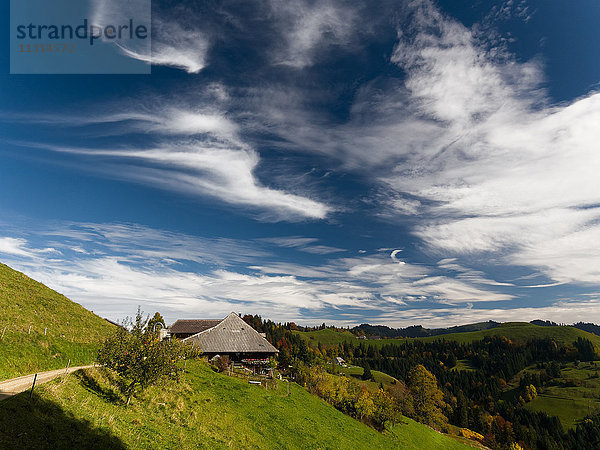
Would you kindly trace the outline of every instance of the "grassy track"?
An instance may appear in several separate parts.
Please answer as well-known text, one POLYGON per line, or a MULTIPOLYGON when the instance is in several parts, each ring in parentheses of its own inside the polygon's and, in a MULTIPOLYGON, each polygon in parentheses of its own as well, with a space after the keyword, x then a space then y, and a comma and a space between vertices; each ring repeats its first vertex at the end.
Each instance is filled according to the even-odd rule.
POLYGON ((285 382, 280 382, 277 390, 250 385, 244 380, 229 377, 215 373, 202 362, 192 362, 179 384, 150 388, 127 407, 123 406, 123 399, 110 380, 110 374, 100 369, 89 369, 76 375, 41 386, 31 403, 26 393, 0 403, 0 448, 145 448, 285 448, 388 449, 392 448, 415 449, 462 449, 468 446, 408 419, 384 434, 378 432, 343 414, 295 384, 291 384, 291 396, 287 398, 285 382))
POLYGON ((44 371, 64 367, 70 358, 72 365, 85 365, 93 361, 98 344, 114 327, 108 322, 56 292, 20 273, 0 263, 0 335, 4 334, 0 341, 0 379, 10 378, 38 371, 44 371))

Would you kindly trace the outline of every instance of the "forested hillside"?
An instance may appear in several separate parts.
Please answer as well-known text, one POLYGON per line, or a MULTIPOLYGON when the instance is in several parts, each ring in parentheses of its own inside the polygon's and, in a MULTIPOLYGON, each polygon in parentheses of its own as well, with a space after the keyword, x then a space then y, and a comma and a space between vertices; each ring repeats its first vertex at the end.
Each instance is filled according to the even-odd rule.
POLYGON ((299 368, 305 382, 321 396, 333 398, 343 394, 343 384, 332 379, 328 386, 322 381, 326 379, 315 367, 321 367, 322 372, 337 373, 331 359, 338 355, 350 364, 385 373, 397 379, 397 387, 382 386, 395 400, 402 413, 445 431, 468 429, 481 436, 480 441, 491 448, 503 449, 514 443, 533 449, 560 448, 594 448, 600 437, 599 419, 600 365, 598 349, 599 337, 573 327, 563 326, 538 326, 526 323, 507 323, 485 330, 414 339, 357 339, 347 330, 338 330, 327 327, 311 331, 298 331, 298 326, 278 325, 255 316, 247 316, 246 320, 266 333, 281 351, 280 357, 290 363, 311 367, 310 371, 299 368), (565 410, 567 403, 579 406, 565 410))

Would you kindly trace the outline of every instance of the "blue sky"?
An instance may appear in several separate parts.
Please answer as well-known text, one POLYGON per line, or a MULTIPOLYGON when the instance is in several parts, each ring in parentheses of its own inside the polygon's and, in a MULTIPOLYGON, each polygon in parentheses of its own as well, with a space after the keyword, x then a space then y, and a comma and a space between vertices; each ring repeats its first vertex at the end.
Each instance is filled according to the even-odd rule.
MULTIPOLYGON (((153 2, 152 75, 9 75, 8 36, 3 44, 0 101, 0 260, 57 290, 106 318, 119 319, 141 307, 147 312, 161 311, 169 323, 178 318, 222 317, 231 311, 256 313, 275 320, 314 323, 444 326, 486 320, 600 321, 600 96, 597 92, 600 79, 600 3, 591 0, 566 3, 558 0, 474 2, 450 1, 247 1, 227 2, 153 2)), ((101 18, 117 11, 119 1, 97 1, 101 18)), ((1 14, 8 29, 8 5, 1 14)), ((150 55, 130 54, 145 61, 150 55)))

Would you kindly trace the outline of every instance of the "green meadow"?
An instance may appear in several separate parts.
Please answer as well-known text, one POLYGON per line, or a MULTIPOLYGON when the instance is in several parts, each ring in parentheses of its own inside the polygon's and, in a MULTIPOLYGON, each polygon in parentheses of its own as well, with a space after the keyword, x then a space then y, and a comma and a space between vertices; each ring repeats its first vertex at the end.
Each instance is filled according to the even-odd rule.
POLYGON ((374 381, 365 381, 361 378, 363 374, 364 370, 362 367, 354 366, 350 366, 346 367, 336 366, 336 373, 345 375, 354 379, 359 384, 372 391, 378 390, 382 384, 386 388, 394 384, 396 380, 391 376, 379 371, 373 370, 371 371, 374 381))
MULTIPOLYGON (((538 389, 538 397, 524 406, 528 409, 534 411, 542 411, 550 415, 557 416, 565 429, 572 428, 589 413, 600 413, 600 361, 594 362, 584 362, 563 364, 560 376, 544 387, 538 389)), ((518 382, 522 374, 526 372, 540 372, 535 367, 531 367, 521 372, 509 383, 507 395, 517 395, 518 382)))
POLYGON ((296 384, 290 383, 290 395, 287 397, 287 382, 279 381, 276 388, 250 385, 247 380, 230 377, 216 373, 201 361, 189 362, 180 383, 153 387, 138 396, 126 407, 124 398, 117 388, 110 372, 100 368, 84 370, 41 386, 30 401, 27 392, 0 403, 0 448, 132 448, 136 449, 169 448, 285 448, 388 449, 392 448, 415 449, 463 449, 469 446, 408 419, 381 433, 345 415, 296 384))

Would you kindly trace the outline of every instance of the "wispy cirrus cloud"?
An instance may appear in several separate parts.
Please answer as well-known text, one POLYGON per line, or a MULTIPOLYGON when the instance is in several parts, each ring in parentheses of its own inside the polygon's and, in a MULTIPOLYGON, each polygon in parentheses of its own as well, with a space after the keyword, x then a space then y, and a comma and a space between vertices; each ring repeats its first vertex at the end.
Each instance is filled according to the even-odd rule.
MULTIPOLYGON (((196 14, 192 10, 182 11, 183 5, 175 9, 179 14, 171 14, 167 11, 156 8, 152 13, 152 27, 151 46, 146 40, 141 47, 125 46, 123 41, 117 44, 124 55, 131 58, 143 61, 156 66, 167 66, 183 70, 191 74, 199 73, 206 65, 206 58, 210 43, 207 34, 197 28, 196 14)), ((146 0, 135 0, 124 2, 113 0, 97 0, 94 4, 91 19, 94 24, 101 26, 117 23, 125 17, 130 18, 146 17, 150 20, 150 3, 146 0)), ((129 45, 136 44, 133 40, 129 45)))
POLYGON ((454 307, 479 301, 502 301, 513 297, 493 290, 475 280, 454 280, 429 267, 409 263, 401 264, 389 257, 389 251, 349 258, 333 257, 321 266, 301 265, 285 261, 270 251, 268 242, 205 238, 159 230, 132 224, 65 223, 42 227, 37 231, 30 230, 25 236, 0 238, 0 253, 3 261, 99 313, 114 318, 130 313, 138 305, 163 311, 168 320, 191 316, 224 314, 232 310, 250 310, 278 320, 300 320, 306 313, 315 314, 319 311, 359 308, 374 314, 418 304, 438 304, 443 308, 454 307), (49 248, 55 249, 52 255, 48 252, 49 248))
MULTIPOLYGON (((265 94, 273 101, 266 103, 256 96, 258 106, 267 120, 269 132, 278 134, 280 147, 326 155, 337 162, 339 170, 368 175, 379 187, 377 196, 367 199, 380 205, 379 217, 386 220, 419 218, 410 222, 413 235, 421 239, 427 252, 439 257, 460 257, 472 255, 493 255, 497 264, 528 267, 541 271, 557 283, 597 284, 600 280, 596 267, 600 267, 600 253, 584 244, 597 236, 600 216, 600 157, 596 144, 600 139, 600 94, 593 92, 568 104, 553 105, 543 89, 544 69, 541 60, 517 61, 495 37, 491 42, 478 23, 469 28, 441 12, 431 0, 410 2, 398 27, 398 38, 390 60, 404 72, 405 78, 377 78, 356 90, 348 120, 343 123, 332 123, 308 110, 295 98, 311 98, 300 88, 285 95, 293 100, 286 103, 272 88, 265 94)), ((524 20, 528 17, 522 3, 513 12, 524 20)))
POLYGON ((185 30, 175 22, 165 22, 155 19, 153 22, 153 28, 154 34, 151 53, 143 53, 123 47, 121 47, 122 52, 131 58, 143 61, 153 65, 163 66, 167 66, 183 70, 191 74, 199 73, 207 64, 206 58, 210 43, 205 33, 199 31, 185 30))
POLYGON ((236 122, 219 110, 219 102, 226 101, 226 94, 221 86, 214 85, 207 87, 206 97, 199 96, 208 103, 192 109, 175 101, 126 110, 118 113, 106 113, 100 112, 81 117, 65 116, 32 115, 28 118, 17 116, 6 116, 3 120, 19 122, 26 119, 29 123, 58 124, 67 128, 94 127, 98 146, 92 147, 89 137, 84 146, 28 142, 17 142, 20 146, 47 150, 65 155, 72 155, 96 161, 95 165, 85 168, 101 175, 195 196, 216 198, 227 204, 241 206, 256 213, 262 220, 273 221, 287 220, 324 219, 335 209, 323 202, 310 198, 310 193, 295 193, 285 191, 286 186, 276 187, 263 185, 256 174, 260 161, 260 154, 240 136, 240 128, 236 122), (138 134, 135 145, 106 143, 106 135, 130 136, 138 134))
POLYGON ((264 238, 259 241, 269 243, 286 248, 296 248, 301 251, 319 255, 324 255, 334 253, 343 252, 347 250, 325 245, 315 245, 319 240, 318 238, 314 238, 297 236, 291 236, 287 237, 264 238))
POLYGON ((434 121, 442 136, 428 150, 395 167, 396 174, 388 177, 387 182, 396 190, 424 199, 432 205, 428 211, 437 217, 416 229, 417 235, 433 248, 460 253, 499 252, 506 262, 539 268, 557 282, 599 283, 597 270, 600 254, 591 248, 585 248, 584 242, 598 233, 600 186, 596 173, 600 166, 600 159, 595 144, 600 137, 600 132, 594 124, 600 120, 600 95, 594 94, 563 106, 546 106, 540 89, 535 88, 541 80, 541 69, 536 63, 518 63, 508 56, 493 57, 466 27, 444 16, 429 3, 425 2, 414 13, 413 30, 401 37, 392 59, 409 73, 406 85, 421 117, 434 121))
POLYGON ((323 50, 332 45, 341 45, 346 44, 352 39, 356 29, 354 23, 357 18, 356 4, 345 2, 329 0, 322 2, 313 2, 302 0, 289 1, 281 0, 269 0, 270 7, 280 31, 284 38, 285 46, 277 51, 274 60, 275 64, 279 64, 299 68, 307 67, 313 64, 318 52, 323 50))
POLYGON ((191 144, 187 143, 169 143, 159 147, 146 149, 128 148, 117 150, 102 148, 84 148, 44 145, 36 146, 55 152, 84 156, 90 158, 98 158, 104 162, 99 165, 95 165, 94 170, 104 175, 192 195, 210 196, 230 204, 256 208, 266 211, 261 216, 266 220, 282 220, 323 219, 333 210, 323 203, 298 195, 260 185, 253 173, 259 161, 259 155, 250 148, 229 146, 218 143, 195 142, 191 144), (114 163, 106 163, 107 158, 114 163), (138 166, 137 161, 145 164, 138 166))

